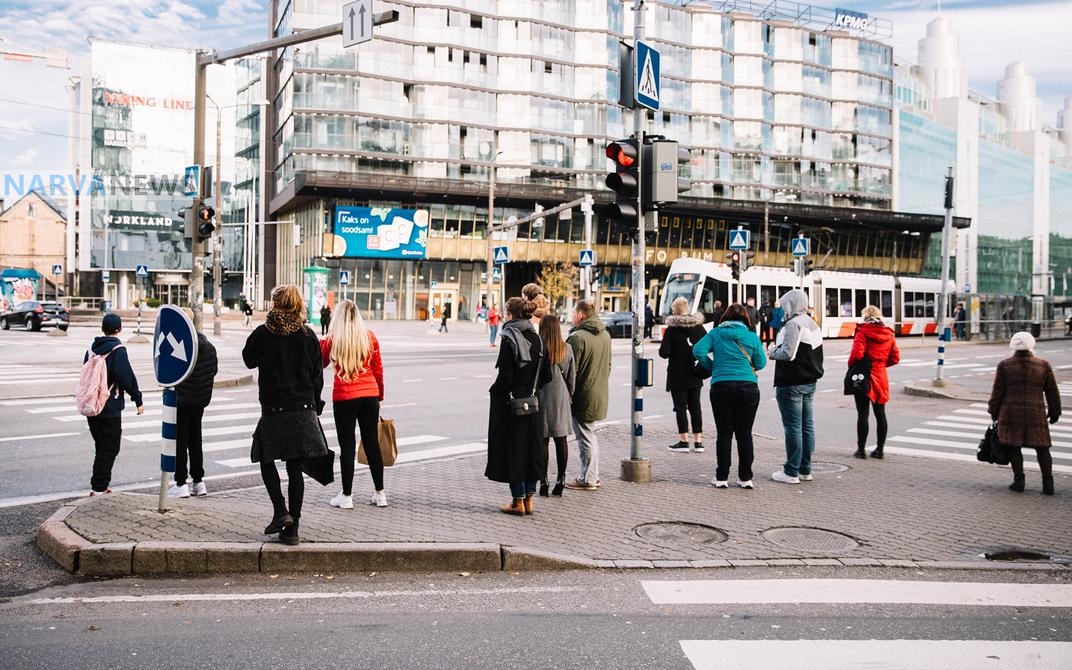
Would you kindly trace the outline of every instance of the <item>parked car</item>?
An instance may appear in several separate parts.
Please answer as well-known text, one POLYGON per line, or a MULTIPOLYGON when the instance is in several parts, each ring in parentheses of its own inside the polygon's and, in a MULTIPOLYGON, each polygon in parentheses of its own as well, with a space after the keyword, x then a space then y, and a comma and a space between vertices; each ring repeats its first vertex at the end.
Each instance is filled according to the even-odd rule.
POLYGON ((618 312, 602 312, 598 315, 600 319, 606 327, 609 334, 612 338, 631 338, 632 334, 632 313, 627 311, 620 311, 618 312))
POLYGON ((26 330, 38 331, 43 327, 56 327, 64 331, 68 330, 69 322, 69 311, 61 303, 54 302, 24 301, 15 305, 11 309, 0 313, 0 328, 7 330, 13 327, 21 327, 26 330))

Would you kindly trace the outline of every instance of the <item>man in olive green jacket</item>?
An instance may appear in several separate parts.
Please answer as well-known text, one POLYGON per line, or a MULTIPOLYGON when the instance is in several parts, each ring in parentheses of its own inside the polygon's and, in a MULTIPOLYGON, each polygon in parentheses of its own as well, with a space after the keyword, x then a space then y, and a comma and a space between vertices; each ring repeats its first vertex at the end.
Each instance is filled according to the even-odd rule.
POLYGON ((576 381, 571 403, 573 426, 577 439, 581 468, 578 477, 565 485, 568 489, 595 491, 600 484, 598 462, 598 443, 593 423, 606 418, 609 401, 609 379, 611 367, 611 338, 591 302, 583 300, 577 302, 572 317, 574 325, 566 341, 572 347, 576 368, 576 381))

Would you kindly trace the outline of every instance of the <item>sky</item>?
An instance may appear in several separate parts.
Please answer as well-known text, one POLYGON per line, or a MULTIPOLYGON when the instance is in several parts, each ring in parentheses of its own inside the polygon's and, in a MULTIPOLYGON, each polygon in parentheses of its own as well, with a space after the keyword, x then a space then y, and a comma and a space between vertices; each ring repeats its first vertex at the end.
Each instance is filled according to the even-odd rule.
MULTIPOLYGON (((917 62, 917 41, 926 35, 926 24, 941 12, 959 38, 962 60, 968 71, 970 89, 996 99, 996 86, 1009 62, 1020 61, 1036 80, 1044 124, 1054 126, 1065 96, 1072 96, 1072 47, 1067 43, 1067 26, 1072 25, 1072 2, 1065 0, 946 0, 942 2, 903 0, 844 0, 840 2, 812 2, 816 6, 848 8, 893 22, 893 37, 889 39, 898 61, 917 62)), ((67 49, 74 67, 89 51, 89 37, 175 47, 230 48, 267 38, 267 1, 261 0, 94 0, 90 3, 67 0, 0 0, 0 50, 43 52, 47 48, 67 49)), ((67 149, 67 80, 79 71, 51 68, 39 62, 28 63, 0 60, 0 171, 41 170, 64 166, 67 149)))

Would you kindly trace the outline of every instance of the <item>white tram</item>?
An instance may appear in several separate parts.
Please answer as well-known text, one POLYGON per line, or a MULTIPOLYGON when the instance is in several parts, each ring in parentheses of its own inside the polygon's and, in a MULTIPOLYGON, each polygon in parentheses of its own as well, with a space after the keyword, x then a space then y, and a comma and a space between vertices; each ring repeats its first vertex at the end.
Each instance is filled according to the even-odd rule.
MULTIPOLYGON (((758 309, 767 301, 772 305, 778 296, 793 288, 802 288, 809 296, 815 320, 819 323, 823 336, 829 338, 852 337, 862 308, 870 304, 878 306, 887 322, 900 335, 936 334, 938 328, 935 312, 941 280, 915 277, 895 277, 891 275, 817 270, 801 278, 788 268, 753 266, 741 273, 743 298, 727 264, 681 257, 673 262, 662 290, 658 312, 659 317, 668 316, 673 299, 684 297, 689 301, 693 312, 712 313, 716 299, 724 305, 753 298, 758 309)), ((660 324, 657 332, 660 339, 665 326, 660 324)))

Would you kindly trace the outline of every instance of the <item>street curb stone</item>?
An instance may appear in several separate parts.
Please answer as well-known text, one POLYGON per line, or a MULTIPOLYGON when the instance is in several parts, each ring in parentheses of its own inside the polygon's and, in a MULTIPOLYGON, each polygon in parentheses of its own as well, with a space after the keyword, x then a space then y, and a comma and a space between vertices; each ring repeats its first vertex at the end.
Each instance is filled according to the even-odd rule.
POLYGON ((132 574, 135 543, 131 542, 121 543, 94 544, 80 549, 78 557, 78 574, 85 576, 109 577, 114 576, 128 576, 132 574))
POLYGON ((502 570, 507 571, 533 571, 556 570, 593 569, 601 567, 613 567, 613 562, 608 566, 600 566, 598 562, 587 558, 564 555, 522 547, 504 546, 502 550, 502 570))
MULTIPOLYGON (((54 521, 50 518, 40 525, 37 537, 37 545, 45 554, 49 556, 69 572, 74 573, 79 570, 79 559, 81 551, 94 545, 67 526, 63 521, 54 521)), ((60 509, 53 517, 62 512, 64 508, 60 509)))
POLYGON ((501 570, 501 551, 499 545, 480 543, 308 543, 294 547, 272 543, 261 545, 260 566, 262 572, 310 571, 329 572, 402 571, 473 571, 496 572, 501 570))

